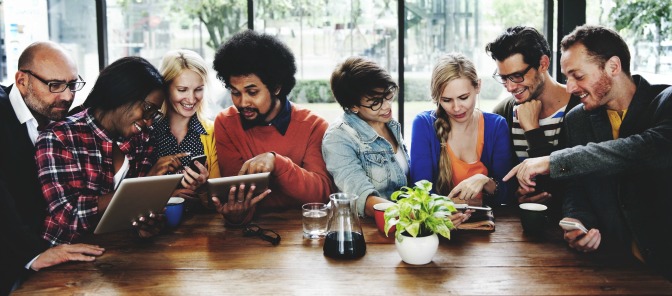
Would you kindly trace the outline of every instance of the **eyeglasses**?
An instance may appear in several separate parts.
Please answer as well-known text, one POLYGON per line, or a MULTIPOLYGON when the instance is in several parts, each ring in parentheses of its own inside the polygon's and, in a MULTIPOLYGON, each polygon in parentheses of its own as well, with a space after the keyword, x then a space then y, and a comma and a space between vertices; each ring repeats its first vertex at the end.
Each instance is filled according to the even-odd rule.
POLYGON ((500 83, 502 84, 506 84, 507 80, 509 80, 514 83, 521 83, 524 81, 524 77, 528 71, 532 68, 534 68, 530 65, 522 72, 518 72, 507 75, 498 75, 496 69, 492 76, 492 77, 500 83))
POLYGON ((373 102, 369 105, 362 105, 360 104, 359 106, 371 109, 373 111, 377 111, 381 109, 383 105, 383 102, 386 101, 391 102, 396 96, 396 88, 392 87, 389 88, 383 92, 384 96, 385 97, 372 98, 368 98, 370 99, 368 100, 373 102))
POLYGON ((48 81, 40 77, 31 71, 29 70, 18 70, 20 71, 29 74, 48 86, 51 93, 59 93, 63 92, 68 88, 73 93, 82 89, 86 83, 79 74, 78 79, 82 81, 65 82, 54 80, 48 81))
POLYGON ((272 230, 268 229, 264 229, 255 224, 248 224, 243 231, 243 236, 248 237, 255 236, 259 237, 265 241, 269 242, 274 246, 279 244, 281 239, 280 235, 272 230))
POLYGON ((160 107, 157 106, 152 103, 145 100, 144 102, 143 100, 143 119, 148 120, 157 121, 161 119, 164 115, 161 111, 160 113, 160 107))

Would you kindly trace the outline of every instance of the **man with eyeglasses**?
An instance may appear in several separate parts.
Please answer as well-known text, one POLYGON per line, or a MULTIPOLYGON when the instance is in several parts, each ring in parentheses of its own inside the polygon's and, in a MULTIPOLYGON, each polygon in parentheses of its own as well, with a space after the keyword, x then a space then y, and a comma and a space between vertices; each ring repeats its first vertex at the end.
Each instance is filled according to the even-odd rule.
POLYGON ((311 111, 289 101, 287 97, 295 84, 296 63, 292 51, 276 37, 249 30, 235 34, 217 50, 213 64, 218 77, 230 92, 233 105, 220 112, 215 119, 214 134, 221 175, 226 176, 271 172, 270 194, 254 197, 239 190, 236 199, 213 199, 214 204, 228 224, 240 224, 249 222, 258 208, 270 211, 291 208, 299 208, 303 203, 327 201, 333 185, 321 153, 322 138, 328 126, 326 121, 311 111))
POLYGON ((61 46, 51 42, 37 42, 28 46, 20 56, 14 85, 6 87, 0 85, 0 138, 3 143, 0 147, 0 222, 5 231, 1 234, 3 250, 0 265, 0 294, 5 294, 32 270, 37 270, 72 260, 81 261, 93 261, 97 255, 101 255, 104 250, 96 246, 80 244, 48 248, 49 244, 41 238, 47 206, 40 188, 35 160, 35 142, 40 130, 50 122, 63 119, 70 108, 75 96, 75 92, 81 89, 85 83, 78 74, 75 62, 61 46))
MULTIPOLYGON (((564 131, 561 126, 566 113, 579 103, 579 97, 566 93, 566 87, 553 79, 549 72, 551 64, 551 51, 548 43, 538 31, 531 27, 516 26, 508 28, 492 42, 486 45, 486 50, 496 62, 497 68, 493 76, 512 96, 498 104, 493 111, 506 119, 510 128, 515 164, 529 157, 545 156, 556 150, 566 147, 564 131)), ((547 203, 559 219, 561 200, 561 187, 548 180, 542 180, 534 192, 519 188, 516 194, 520 203, 528 202, 547 203)))

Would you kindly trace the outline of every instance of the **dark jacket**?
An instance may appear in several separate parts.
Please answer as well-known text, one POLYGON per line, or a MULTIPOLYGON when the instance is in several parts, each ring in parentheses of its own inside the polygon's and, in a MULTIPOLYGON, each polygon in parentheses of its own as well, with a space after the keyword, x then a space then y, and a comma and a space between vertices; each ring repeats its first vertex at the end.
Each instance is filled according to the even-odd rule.
POLYGON ((670 189, 672 182, 672 87, 665 85, 651 85, 639 75, 633 75, 637 88, 621 126, 618 139, 614 140, 605 106, 589 112, 580 105, 570 111, 565 121, 569 146, 582 145, 552 153, 550 159, 551 177, 555 179, 571 179, 567 188, 563 210, 565 216, 578 219, 588 228, 600 229, 604 245, 614 244, 627 247, 631 240, 636 243, 646 262, 662 272, 668 279, 672 280, 672 220, 669 213, 672 208, 672 196, 670 189))
POLYGON ((2 248, 0 267, 0 295, 8 293, 11 286, 16 280, 26 275, 28 271, 23 267, 33 258, 48 248, 48 243, 41 238, 41 232, 46 214, 46 203, 42 195, 37 177, 37 169, 34 157, 35 149, 29 137, 25 124, 20 124, 9 100, 8 94, 12 87, 0 87, 0 139, 2 143, 0 147, 0 224, 4 230, 0 236, 2 248))

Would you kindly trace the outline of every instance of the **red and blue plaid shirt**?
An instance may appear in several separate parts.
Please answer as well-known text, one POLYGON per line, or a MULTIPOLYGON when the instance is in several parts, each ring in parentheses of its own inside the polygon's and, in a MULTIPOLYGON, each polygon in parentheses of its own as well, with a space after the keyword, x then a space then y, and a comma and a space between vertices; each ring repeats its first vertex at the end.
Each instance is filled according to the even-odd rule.
POLYGON ((100 196, 114 191, 114 169, 112 159, 112 151, 114 143, 118 143, 120 149, 129 161, 129 169, 125 178, 145 176, 152 167, 150 160, 152 149, 149 143, 149 134, 145 132, 133 137, 116 141, 112 140, 107 132, 95 121, 90 108, 84 110, 51 125, 39 136, 36 145, 36 159, 39 177, 50 215, 45 219, 45 231, 42 237, 53 245, 69 243, 84 233, 93 231, 99 220, 98 201, 100 196))

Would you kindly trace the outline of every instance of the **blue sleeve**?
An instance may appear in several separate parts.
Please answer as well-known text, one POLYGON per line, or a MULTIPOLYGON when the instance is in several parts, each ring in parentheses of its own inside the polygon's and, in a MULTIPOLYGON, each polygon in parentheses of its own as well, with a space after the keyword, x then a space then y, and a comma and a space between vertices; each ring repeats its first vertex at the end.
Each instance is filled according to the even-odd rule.
POLYGON ((489 176, 497 181, 498 185, 498 189, 495 196, 490 200, 496 204, 503 204, 510 203, 513 199, 512 182, 503 182, 502 178, 512 169, 513 165, 511 157, 512 150, 510 136, 508 126, 504 118, 498 115, 490 114, 490 120, 485 120, 486 128, 490 131, 485 134, 485 144, 484 154, 481 158, 488 168, 489 176), (488 125, 493 126, 490 130, 488 125), (487 150, 487 161, 485 159, 487 150))
POLYGON ((410 182, 409 186, 413 187, 416 181, 423 180, 427 180, 434 183, 438 174, 438 159, 434 147, 438 145, 438 140, 434 131, 433 120, 429 112, 423 112, 414 118, 412 127, 412 131, 410 155, 410 182))

